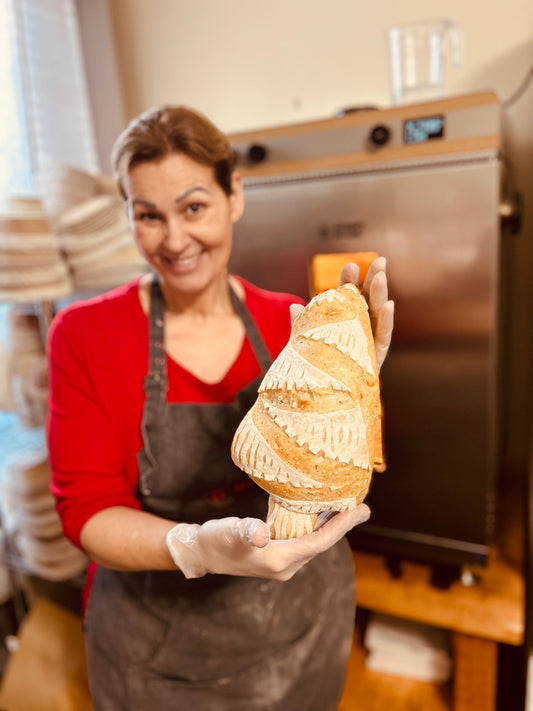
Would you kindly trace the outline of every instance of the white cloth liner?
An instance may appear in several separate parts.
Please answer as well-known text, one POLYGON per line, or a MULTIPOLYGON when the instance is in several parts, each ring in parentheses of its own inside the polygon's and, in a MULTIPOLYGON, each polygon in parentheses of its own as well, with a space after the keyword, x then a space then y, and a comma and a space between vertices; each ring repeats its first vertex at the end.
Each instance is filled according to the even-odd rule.
POLYGON ((366 628, 364 640, 364 645, 368 652, 365 661, 365 666, 372 671, 442 684, 449 679, 452 671, 452 660, 450 652, 450 640, 448 631, 414 621, 396 618, 379 613, 373 613, 366 628))

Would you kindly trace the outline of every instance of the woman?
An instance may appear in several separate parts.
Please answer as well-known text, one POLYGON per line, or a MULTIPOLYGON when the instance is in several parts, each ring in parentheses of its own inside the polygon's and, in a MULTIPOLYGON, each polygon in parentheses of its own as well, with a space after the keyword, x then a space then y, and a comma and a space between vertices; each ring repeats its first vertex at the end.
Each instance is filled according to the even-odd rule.
MULTIPOLYGON (((313 534, 291 541, 270 541, 265 523, 266 495, 231 463, 230 446, 235 428, 255 400, 260 379, 290 337, 290 305, 302 301, 290 295, 267 292, 227 273, 234 224, 243 212, 243 189, 229 141, 207 119, 185 108, 165 108, 140 115, 119 138, 114 149, 114 167, 138 246, 155 273, 58 313, 48 337, 51 391, 48 436, 53 489, 66 534, 97 564, 88 599, 85 622, 88 670, 95 711, 188 709, 246 711, 335 710, 344 682, 354 619, 354 583, 352 559, 343 534, 370 515, 366 506, 331 517, 313 534)), ((378 318, 378 359, 384 359, 390 337, 393 304, 387 301, 383 259, 371 267, 370 311, 378 318)), ((358 279, 354 264, 346 269, 343 278, 358 279)))

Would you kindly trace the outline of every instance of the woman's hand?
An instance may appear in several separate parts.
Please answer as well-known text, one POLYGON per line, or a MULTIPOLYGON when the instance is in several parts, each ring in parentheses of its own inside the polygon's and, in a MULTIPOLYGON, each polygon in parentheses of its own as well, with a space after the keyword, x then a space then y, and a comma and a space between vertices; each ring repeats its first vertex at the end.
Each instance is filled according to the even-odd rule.
POLYGON ((298 538, 285 540, 270 540, 269 530, 265 522, 254 518, 241 519, 234 517, 210 520, 202 525, 180 523, 170 530, 166 537, 167 546, 175 563, 187 578, 201 577, 207 573, 217 573, 237 576, 258 577, 282 581, 290 579, 301 567, 318 554, 324 552, 336 543, 352 528, 368 519, 370 512, 366 504, 361 504, 355 510, 342 512, 324 517, 326 521, 310 534, 298 538))
MULTIPOLYGON (((361 290, 369 306, 369 312, 374 339, 378 372, 385 359, 390 345, 393 328, 394 316, 394 302, 388 299, 388 291, 386 271, 386 258, 378 257, 370 265, 361 290)), ((359 266, 354 263, 347 263, 341 272, 340 285, 350 282, 354 284, 359 288, 359 266)), ((304 307, 298 304, 292 304, 290 308, 291 323, 293 323, 304 307)))
MULTIPOLYGON (((386 258, 378 257, 370 265, 362 289, 362 293, 369 306, 369 312, 374 338, 378 370, 380 369, 384 361, 390 345, 393 327, 394 315, 394 302, 388 299, 388 289, 386 271, 386 258)), ((351 282, 359 287, 359 267, 354 263, 349 263, 342 269, 340 284, 351 282)))

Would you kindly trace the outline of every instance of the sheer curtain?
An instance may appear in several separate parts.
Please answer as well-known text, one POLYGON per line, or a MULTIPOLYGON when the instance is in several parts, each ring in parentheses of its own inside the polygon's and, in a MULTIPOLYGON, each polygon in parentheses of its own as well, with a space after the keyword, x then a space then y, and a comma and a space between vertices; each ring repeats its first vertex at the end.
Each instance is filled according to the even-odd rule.
POLYGON ((93 173, 99 170, 95 135, 83 59, 75 0, 0 0, 0 106, 0 189, 3 194, 32 194, 38 191, 38 176, 59 165, 70 165, 93 173))
MULTIPOLYGON (((10 208, 18 197, 31 198, 28 203, 44 199, 43 177, 64 165, 93 173, 109 172, 110 145, 124 124, 121 84, 114 54, 113 30, 106 0, 0 0, 0 207, 10 208)), ((11 454, 43 448, 44 439, 43 429, 21 427, 12 394, 12 376, 7 315, 12 303, 0 298, 0 482, 11 454)), ((5 259, 0 265, 0 270, 10 271, 5 259)))
POLYGON ((22 86, 21 64, 18 56, 14 15, 14 3, 10 0, 0 0, 0 196, 10 193, 30 194, 34 189, 34 184, 31 167, 31 157, 25 104, 22 86))

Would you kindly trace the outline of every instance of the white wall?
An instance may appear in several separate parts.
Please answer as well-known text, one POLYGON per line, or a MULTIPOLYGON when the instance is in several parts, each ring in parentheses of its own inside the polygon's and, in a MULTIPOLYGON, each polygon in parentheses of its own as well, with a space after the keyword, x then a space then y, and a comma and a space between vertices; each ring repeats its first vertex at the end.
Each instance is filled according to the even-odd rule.
POLYGON ((533 61, 533 3, 529 0, 435 0, 431 2, 419 0, 375 0, 371 3, 352 0, 127 0, 110 0, 125 88, 126 107, 130 116, 159 103, 184 103, 206 112, 225 132, 328 116, 340 106, 359 104, 388 105, 390 100, 388 62, 387 30, 391 25, 438 17, 450 17, 464 32, 465 46, 464 70, 449 69, 448 88, 451 93, 491 88, 508 97, 533 61))
MULTIPOLYGON (((451 18, 463 32, 464 42, 463 69, 448 68, 446 94, 492 89, 504 100, 513 94, 533 65, 533 1, 527 0, 378 0, 367 2, 348 0, 109 0, 114 29, 127 118, 160 103, 183 103, 206 113, 223 131, 230 132, 331 116, 339 107, 359 105, 390 106, 387 31, 390 26, 441 17, 451 18)), ((533 181, 533 81, 521 98, 504 112, 505 161, 509 168, 509 188, 520 190, 526 201, 526 214, 522 233, 503 245, 513 278, 507 284, 510 327, 506 348, 511 366, 509 379, 504 382, 504 420, 508 423, 504 455, 509 467, 522 467, 528 459, 531 368, 533 357, 533 181)))
POLYGON ((118 69, 113 28, 107 0, 75 0, 78 14, 84 61, 96 138, 100 170, 106 174, 111 171, 110 157, 113 144, 118 134, 124 127, 126 120, 122 82, 118 69))

